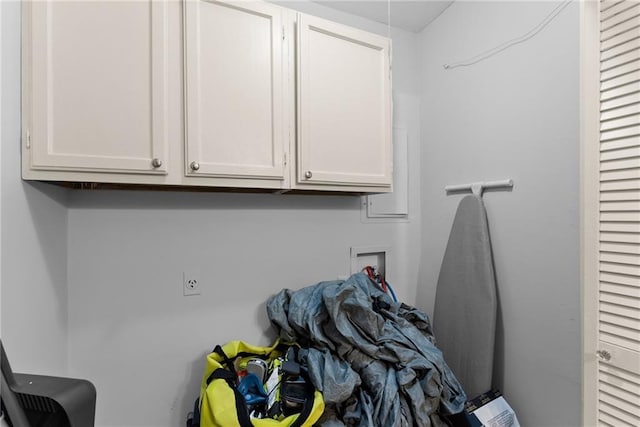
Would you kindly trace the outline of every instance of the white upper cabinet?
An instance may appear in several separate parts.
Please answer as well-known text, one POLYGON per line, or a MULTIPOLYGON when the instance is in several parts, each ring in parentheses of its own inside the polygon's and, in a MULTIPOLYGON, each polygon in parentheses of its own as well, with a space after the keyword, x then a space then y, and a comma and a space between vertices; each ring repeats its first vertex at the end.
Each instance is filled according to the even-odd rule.
POLYGON ((253 2, 228 2, 205 0, 185 2, 185 110, 186 144, 185 167, 187 176, 246 178, 285 181, 285 153, 289 148, 285 144, 283 124, 283 72, 282 51, 283 41, 282 8, 267 3, 253 2))
MULTIPOLYGON (((167 3, 156 1, 121 1, 64 2, 50 1, 23 2, 24 23, 23 40, 23 114, 25 178, 31 177, 33 171, 84 171, 106 173, 165 174, 167 170, 168 119, 167 88, 167 3)), ((40 179, 47 176, 35 175, 40 179)))
POLYGON ((330 184, 334 185, 391 187, 392 173, 391 110, 391 87, 388 39, 311 16, 301 15, 298 21, 297 72, 298 109, 297 114, 297 185, 302 189, 306 185, 330 184))
POLYGON ((390 41, 383 37, 294 12, 270 3, 255 1, 209 0, 126 0, 66 1, 44 0, 23 3, 23 115, 22 172, 25 179, 81 183, 189 186, 368 193, 391 191, 392 175, 390 41))

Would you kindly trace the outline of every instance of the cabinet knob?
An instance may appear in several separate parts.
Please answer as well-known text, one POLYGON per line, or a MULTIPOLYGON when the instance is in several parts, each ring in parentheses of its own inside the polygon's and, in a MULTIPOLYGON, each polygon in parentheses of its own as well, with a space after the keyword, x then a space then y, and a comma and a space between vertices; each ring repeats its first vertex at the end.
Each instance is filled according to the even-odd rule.
POLYGON ((198 162, 194 161, 192 161, 190 165, 190 168, 194 171, 195 171, 199 170, 200 166, 198 162))
POLYGON ((610 352, 606 350, 599 350, 598 352, 597 350, 597 354, 600 358, 602 360, 607 362, 611 360, 611 356, 612 357, 610 352))
POLYGON ((304 176, 305 176, 306 179, 308 179, 312 178, 312 172, 310 171, 306 171, 304 176))
POLYGON ((153 168, 157 168, 161 167, 163 163, 160 159, 156 158, 154 158, 151 163, 153 168))

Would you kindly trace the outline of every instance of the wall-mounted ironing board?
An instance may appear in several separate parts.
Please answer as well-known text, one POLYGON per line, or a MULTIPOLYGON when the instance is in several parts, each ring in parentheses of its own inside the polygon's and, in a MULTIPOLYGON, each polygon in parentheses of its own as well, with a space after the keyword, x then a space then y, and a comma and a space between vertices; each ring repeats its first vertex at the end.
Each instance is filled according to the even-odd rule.
POLYGON ((447 192, 471 191, 475 194, 465 196, 461 201, 457 210, 443 260, 438 280, 437 286, 433 324, 437 345, 443 352, 445 360, 456 376, 466 393, 469 400, 491 389, 492 385, 493 362, 497 308, 496 283, 490 237, 486 213, 482 199, 483 188, 513 187, 513 181, 507 180, 487 183, 479 183, 446 187, 447 192))

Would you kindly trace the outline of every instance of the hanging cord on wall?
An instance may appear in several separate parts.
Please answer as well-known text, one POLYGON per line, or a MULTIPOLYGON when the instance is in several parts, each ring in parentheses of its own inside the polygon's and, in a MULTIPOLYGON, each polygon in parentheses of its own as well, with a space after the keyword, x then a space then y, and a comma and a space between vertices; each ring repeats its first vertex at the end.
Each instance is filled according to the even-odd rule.
MULTIPOLYGON (((387 0, 387 20, 388 18, 387 27, 387 36, 389 40, 391 41, 392 38, 391 33, 391 0, 387 0)), ((392 43, 390 42, 389 51, 389 78, 391 78, 392 66, 392 43)))
POLYGON ((453 69, 458 67, 469 66, 475 64, 491 57, 513 46, 524 42, 532 38, 541 31, 565 8, 574 0, 566 0, 560 4, 535 27, 531 30, 522 36, 508 41, 494 48, 466 60, 450 64, 445 64, 442 66, 446 69, 453 69))
POLYGON ((388 0, 387 3, 387 28, 388 38, 391 39, 391 0, 388 0))

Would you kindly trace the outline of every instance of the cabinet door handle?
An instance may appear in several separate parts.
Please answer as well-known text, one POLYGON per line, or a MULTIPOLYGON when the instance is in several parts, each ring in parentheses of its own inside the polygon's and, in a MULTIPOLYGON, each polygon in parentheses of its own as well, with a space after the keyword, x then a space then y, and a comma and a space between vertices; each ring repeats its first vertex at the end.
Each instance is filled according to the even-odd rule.
POLYGON ((312 172, 310 171, 306 171, 304 176, 305 176, 306 179, 308 179, 312 178, 312 172))
POLYGON ((612 356, 610 352, 606 350, 599 350, 596 352, 600 359, 607 362, 610 361, 612 356))
POLYGON ((198 162, 194 161, 192 161, 190 165, 190 168, 194 171, 195 171, 199 170, 200 166, 198 162))
POLYGON ((163 163, 160 159, 156 158, 154 158, 151 163, 153 168, 157 168, 161 167, 163 163))

